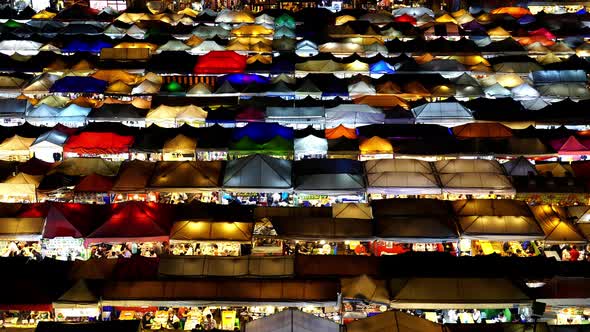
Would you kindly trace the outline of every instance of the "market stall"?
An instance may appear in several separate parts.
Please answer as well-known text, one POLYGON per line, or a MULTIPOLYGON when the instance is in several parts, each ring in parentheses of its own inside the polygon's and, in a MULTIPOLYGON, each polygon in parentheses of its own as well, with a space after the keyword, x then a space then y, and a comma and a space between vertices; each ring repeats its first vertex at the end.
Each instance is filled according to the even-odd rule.
POLYGON ((497 161, 493 160, 474 159, 470 160, 466 159, 453 159, 451 160, 443 160, 434 162, 435 169, 439 174, 440 179, 444 193, 449 194, 451 198, 461 195, 473 195, 478 198, 493 197, 496 195, 510 196, 515 194, 516 192, 510 181, 506 176, 502 167, 497 161))
POLYGON ((291 196, 292 184, 291 176, 292 170, 292 162, 287 160, 273 158, 268 156, 256 154, 248 157, 228 161, 225 169, 223 183, 223 193, 220 201, 224 204, 232 202, 249 205, 250 204, 276 206, 294 204, 291 196))
POLYGON ((294 162, 294 169, 295 191, 298 195, 298 204, 305 206, 310 205, 327 205, 337 202, 361 202, 365 200, 365 183, 362 170, 362 164, 358 161, 347 159, 309 159, 294 162))
POLYGON ((179 134, 174 137, 166 141, 163 146, 162 151, 162 160, 167 161, 187 161, 196 160, 196 155, 197 139, 195 138, 186 136, 182 134, 179 134))
POLYGON ((367 191, 372 199, 383 197, 384 198, 391 196, 424 195, 439 195, 443 193, 438 182, 431 163, 425 161, 414 159, 382 159, 378 160, 370 160, 363 163, 367 178, 367 191))
POLYGON ((30 158, 32 153, 29 149, 35 140, 35 138, 22 137, 18 135, 14 135, 14 136, 6 138, 0 145, 0 160, 18 161, 23 162, 30 158))
POLYGON ((36 190, 44 176, 40 175, 32 175, 20 172, 15 175, 8 178, 1 183, 0 184, 0 201, 5 202, 9 202, 28 203, 37 201, 37 197, 36 190))
POLYGON ((64 131, 55 128, 37 137, 29 148, 29 150, 35 158, 48 162, 56 162, 62 160, 63 152, 63 146, 68 138, 69 135, 64 131))
POLYGON ((89 281, 83 280, 79 280, 53 303, 54 312, 56 321, 75 322, 83 322, 96 321, 100 316, 99 296, 97 296, 95 291, 92 290, 93 286, 89 281))
POLYGON ((296 138, 294 141, 294 159, 296 160, 318 158, 326 158, 328 151, 328 143, 326 139, 322 137, 318 137, 314 135, 310 135, 300 138, 296 138))
POLYGON ((377 313, 366 318, 360 319, 346 324, 346 328, 348 332, 376 332, 390 329, 396 332, 410 332, 416 330, 426 332, 440 332, 444 331, 443 326, 434 323, 426 319, 403 312, 397 311, 389 311, 381 313, 377 313))
POLYGON ((129 149, 134 140, 133 136, 124 136, 113 133, 99 132, 83 132, 69 137, 65 143, 64 147, 64 158, 81 157, 99 157, 110 160, 124 160, 129 159, 129 149))
POLYGON ((149 190, 160 193, 160 202, 185 203, 195 199, 205 202, 214 202, 218 201, 218 191, 221 186, 221 175, 224 167, 224 163, 220 161, 212 161, 208 162, 202 161, 165 161, 157 163, 148 185, 149 190))
POLYGON ((41 204, 24 204, 2 203, 0 206, 0 256, 5 257, 10 257, 21 256, 37 258, 41 253, 41 249, 39 244, 45 223, 46 207, 41 204))
POLYGON ((155 167, 157 163, 137 160, 133 160, 131 161, 126 161, 122 163, 116 178, 111 189, 114 194, 114 201, 118 202, 130 200, 153 201, 157 201, 157 197, 155 193, 150 195, 146 190, 155 167))
POLYGON ((338 323, 324 318, 317 317, 312 314, 306 313, 296 309, 287 309, 267 317, 263 318, 247 323, 245 329, 246 332, 262 332, 272 330, 279 330, 287 332, 320 331, 333 332, 341 331, 338 323))
POLYGON ((224 222, 220 221, 196 220, 186 220, 184 221, 178 221, 173 224, 170 235, 170 252, 174 255, 184 255, 189 256, 193 255, 216 256, 242 256, 242 247, 249 247, 252 239, 253 223, 228 221, 224 222))
POLYGON ((491 254, 495 253, 509 255, 525 256, 529 249, 527 243, 544 238, 544 233, 525 202, 513 200, 491 200, 479 199, 477 200, 461 200, 450 202, 457 219, 457 223, 461 233, 460 249, 461 253, 471 253, 472 255, 491 254))

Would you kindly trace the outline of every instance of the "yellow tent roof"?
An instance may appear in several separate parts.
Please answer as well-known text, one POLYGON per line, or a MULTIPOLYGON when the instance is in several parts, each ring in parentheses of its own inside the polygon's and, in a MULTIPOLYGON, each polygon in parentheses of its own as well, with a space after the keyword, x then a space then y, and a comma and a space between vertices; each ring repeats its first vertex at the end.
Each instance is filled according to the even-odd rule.
POLYGON ((146 117, 146 119, 175 119, 177 115, 181 112, 181 110, 179 106, 171 106, 161 104, 157 108, 150 110, 146 117))
POLYGON ((251 241, 253 232, 253 223, 241 222, 199 221, 188 220, 174 223, 169 237, 173 240, 195 241, 196 240, 213 241, 217 240, 230 241, 251 241))
POLYGON ((335 25, 342 25, 346 23, 351 21, 355 21, 357 19, 353 16, 349 15, 341 15, 336 18, 335 25))
POLYGON ((195 10, 193 10, 193 9, 189 7, 185 7, 185 8, 177 12, 177 14, 184 15, 186 15, 194 18, 198 16, 200 14, 195 10))
POLYGON ((130 94, 132 90, 132 86, 128 85, 121 81, 116 81, 108 86, 105 92, 109 93, 118 94, 130 94))
POLYGON ((192 105, 184 106, 182 107, 180 112, 177 114, 176 118, 180 120, 201 120, 205 120, 208 114, 208 112, 202 109, 203 108, 190 104, 192 105))
POLYGON ((90 98, 88 97, 80 96, 75 99, 71 101, 71 103, 82 107, 93 108, 99 108, 103 103, 102 101, 95 99, 90 98))
POLYGON ((552 53, 547 53, 547 54, 540 56, 537 59, 538 62, 543 65, 546 65, 554 63, 561 62, 562 60, 554 54, 552 53))
POLYGON ((20 172, 14 176, 10 177, 3 182, 4 183, 6 184, 33 185, 36 189, 39 185, 44 176, 42 175, 32 175, 21 172, 20 172))
POLYGON ((104 104, 131 104, 136 107, 142 109, 149 109, 151 106, 151 101, 143 98, 137 97, 133 98, 131 102, 118 99, 110 97, 106 97, 102 102, 104 104))
POLYGON ((254 54, 256 55, 250 56, 247 60, 247 64, 252 64, 256 62, 259 62, 263 64, 271 64, 272 62, 272 56, 268 55, 258 54, 254 54))
POLYGON ((431 91, 432 96, 441 97, 453 96, 455 94, 455 90, 454 86, 446 85, 440 85, 433 87, 431 91))
POLYGON ((496 74, 495 76, 497 84, 498 83, 504 87, 508 88, 512 88, 520 85, 524 83, 524 82, 521 77, 513 73, 509 73, 511 74, 496 74))
POLYGON ((358 60, 353 61, 355 62, 349 63, 344 65, 344 70, 347 71, 359 71, 363 72, 365 71, 369 71, 369 65, 366 63, 362 62, 358 60))
POLYGON ((468 15, 470 13, 464 9, 460 9, 460 10, 453 12, 450 14, 455 18, 460 17, 464 15, 468 15))
POLYGON ((422 54, 422 55, 414 57, 415 61, 419 64, 422 64, 427 63, 433 60, 434 60, 434 56, 431 55, 433 54, 427 53, 422 54))
POLYGON ((445 13, 434 20, 438 23, 455 23, 456 25, 457 21, 451 15, 445 13))
POLYGON ((137 75, 134 75, 122 70, 98 70, 94 74, 90 75, 94 78, 106 81, 112 83, 119 81, 129 85, 133 85, 137 83, 139 79, 137 75))
POLYGON ((200 38, 195 35, 192 35, 189 39, 185 41, 186 46, 195 47, 199 45, 203 42, 203 39, 200 38))
POLYGON ((39 12, 32 16, 32 19, 40 19, 38 20, 46 19, 48 20, 53 18, 58 14, 45 10, 43 10, 39 12))
POLYGON ((511 36, 510 33, 500 26, 498 26, 496 27, 491 29, 487 31, 487 34, 492 37, 509 37, 511 36))
POLYGON ((99 157, 97 158, 69 158, 65 159, 51 170, 48 174, 59 173, 72 176, 85 176, 93 173, 104 176, 114 176, 118 174, 119 168, 122 162, 108 161, 99 157))
POLYGON ((25 150, 28 151, 30 147, 35 140, 35 138, 29 138, 23 137, 16 135, 8 138, 3 141, 0 145, 0 151, 21 151, 25 150))
POLYGON ((152 72, 149 72, 142 77, 143 81, 148 80, 152 82, 152 83, 161 84, 159 85, 163 84, 163 80, 161 76, 152 72))
POLYGON ((150 43, 144 42, 122 42, 115 46, 114 48, 125 48, 129 49, 138 48, 148 48, 152 52, 156 51, 158 47, 158 45, 150 43))
POLYGON ((186 152, 193 153, 196 151, 197 143, 197 138, 188 137, 182 134, 178 134, 178 135, 171 139, 166 142, 163 147, 163 153, 172 153, 177 152, 184 153, 186 152))
POLYGON ((19 89, 24 84, 24 80, 19 78, 8 76, 0 76, 0 88, 4 88, 19 89))
POLYGON ((468 56, 451 56, 447 59, 454 60, 468 66, 472 66, 482 64, 486 66, 490 66, 490 64, 486 59, 479 55, 472 55, 468 56))
POLYGON ((467 14, 456 18, 457 24, 462 25, 470 22, 476 19, 472 16, 473 15, 467 14))
POLYGON ((390 142, 382 137, 374 136, 370 138, 363 141, 359 144, 359 148, 362 154, 366 155, 367 154, 393 154, 393 148, 390 142))
POLYGON ((478 16, 476 20, 480 23, 482 24, 486 24, 492 22, 493 20, 493 19, 490 14, 486 13, 482 14, 483 15, 478 16))
POLYGON ((267 28, 261 25, 244 25, 233 30, 232 29, 231 34, 238 36, 253 36, 270 35, 274 33, 274 30, 272 29, 267 28))
POLYGON ((70 98, 54 95, 49 95, 39 100, 34 104, 36 105, 40 105, 44 104, 55 108, 62 108, 66 106, 71 102, 70 98))

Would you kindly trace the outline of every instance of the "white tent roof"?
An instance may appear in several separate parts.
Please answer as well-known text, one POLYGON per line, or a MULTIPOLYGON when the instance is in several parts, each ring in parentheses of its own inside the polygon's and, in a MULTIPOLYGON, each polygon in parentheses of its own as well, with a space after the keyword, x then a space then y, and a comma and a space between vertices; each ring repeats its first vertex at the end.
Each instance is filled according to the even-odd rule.
POLYGON ((526 83, 524 83, 520 85, 515 87, 511 89, 513 99, 534 99, 540 96, 539 92, 533 88, 533 87, 526 83))
POLYGON ((484 89, 486 96, 498 98, 506 97, 510 97, 511 95, 511 91, 498 83, 494 83, 494 84, 484 89))
POLYGON ((294 140, 294 151, 296 154, 300 153, 323 154, 327 153, 328 149, 328 144, 327 139, 317 137, 313 135, 309 135, 302 138, 298 138, 294 140))
POLYGON ((585 99, 590 98, 590 92, 587 88, 584 83, 555 83, 538 87, 539 92, 542 96, 549 97, 566 98, 585 99))
POLYGON ((376 93, 375 87, 369 84, 364 81, 359 81, 359 82, 352 84, 348 86, 348 91, 350 95, 372 95, 376 93))
POLYGON ((43 45, 37 42, 25 40, 4 40, 0 42, 0 52, 8 55, 12 55, 16 53, 23 55, 33 55, 37 54, 39 50, 43 45))
POLYGON ((221 51, 225 50, 225 48, 214 41, 209 40, 205 40, 197 46, 190 49, 189 53, 194 54, 205 54, 211 51, 221 51))
POLYGON ((340 325, 332 320, 317 317, 312 314, 306 313, 296 309, 288 309, 278 313, 264 318, 249 322, 245 326, 245 332, 315 332, 319 331, 326 332, 340 332, 340 325))
POLYGON ((417 122, 430 122, 439 123, 459 120, 462 121, 466 121, 473 120, 472 112, 469 109, 457 102, 438 102, 434 103, 429 103, 413 108, 412 111, 417 122))
POLYGON ((427 15, 431 17, 435 17, 435 14, 431 9, 423 7, 404 7, 399 9, 398 9, 393 12, 393 15, 397 17, 398 16, 407 15, 412 16, 416 18, 420 17, 424 15, 427 15))
POLYGON ((523 106, 525 109, 534 111, 542 109, 547 106, 551 104, 550 103, 539 97, 538 98, 526 100, 521 100, 520 102, 523 106))

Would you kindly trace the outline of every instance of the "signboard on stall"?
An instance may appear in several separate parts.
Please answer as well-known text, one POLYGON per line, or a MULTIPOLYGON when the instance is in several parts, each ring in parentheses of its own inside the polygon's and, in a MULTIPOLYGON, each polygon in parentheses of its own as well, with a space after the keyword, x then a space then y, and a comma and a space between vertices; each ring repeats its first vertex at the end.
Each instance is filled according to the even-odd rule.
POLYGON ((236 311, 232 310, 223 310, 222 312, 222 316, 221 329, 226 330, 233 330, 234 328, 236 316, 236 311))

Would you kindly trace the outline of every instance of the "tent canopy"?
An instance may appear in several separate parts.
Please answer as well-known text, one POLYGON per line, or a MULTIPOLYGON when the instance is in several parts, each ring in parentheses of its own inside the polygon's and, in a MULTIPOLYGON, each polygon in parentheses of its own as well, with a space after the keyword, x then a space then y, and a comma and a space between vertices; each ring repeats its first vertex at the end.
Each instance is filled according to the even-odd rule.
POLYGON ((346 325, 346 332, 380 332, 384 331, 393 332, 443 332, 444 330, 442 326, 414 315, 399 311, 388 311, 363 319, 357 320, 346 325))
POLYGON ((330 320, 323 318, 291 308, 264 318, 253 321, 247 323, 245 327, 245 332, 267 332, 272 331, 295 332, 312 332, 316 331, 335 332, 340 331, 340 325, 330 320))
POLYGON ((170 239, 180 241, 242 241, 247 242, 252 240, 254 224, 245 222, 227 222, 200 220, 188 220, 186 221, 178 221, 173 224, 170 234, 170 239))
POLYGON ((292 170, 292 164, 289 160, 278 159, 263 155, 252 155, 247 157, 229 161, 226 166, 224 176, 223 187, 232 190, 289 190, 292 186, 291 176, 292 170))
POLYGON ((362 275, 354 278, 345 278, 341 279, 342 295, 344 299, 366 301, 374 303, 389 304, 389 296, 386 280, 376 280, 366 275, 362 275))
POLYGON ((543 231, 535 219, 525 202, 513 200, 491 200, 475 199, 473 200, 460 200, 451 202, 454 211, 457 216, 459 226, 463 237, 468 238, 495 240, 499 239, 504 240, 513 239, 517 240, 522 239, 542 239, 545 235, 543 231))
POLYGON ((530 208, 534 216, 539 223, 545 234, 545 241, 550 242, 568 243, 585 242, 586 240, 583 234, 578 229, 578 228, 567 219, 567 211, 563 208, 558 206, 544 205, 537 205, 535 206, 531 206, 530 208))
POLYGON ((305 217, 305 218, 290 216, 276 216, 271 218, 273 227, 280 238, 295 239, 325 240, 346 239, 372 239, 372 230, 371 221, 366 219, 348 219, 324 217, 305 217))
POLYGON ((488 308, 493 309, 512 307, 516 305, 530 305, 531 301, 529 297, 509 280, 497 278, 487 278, 483 279, 473 278, 412 278, 410 279, 391 279, 390 284, 390 289, 392 293, 392 307, 402 309, 454 309, 471 308, 475 305, 482 309, 488 308), (478 292, 465 292, 469 289, 478 289, 478 292))
POLYGON ((185 161, 179 162, 169 161, 157 162, 151 179, 148 187, 155 188, 159 191, 174 190, 178 189, 187 190, 192 190, 218 188, 220 187, 221 174, 224 166, 223 162, 217 161, 206 162, 202 161, 185 161))

